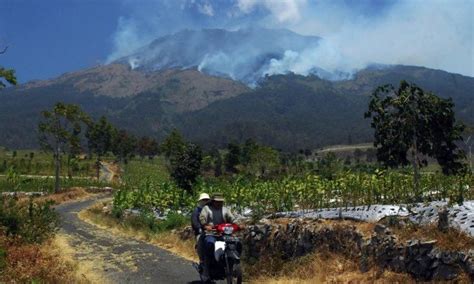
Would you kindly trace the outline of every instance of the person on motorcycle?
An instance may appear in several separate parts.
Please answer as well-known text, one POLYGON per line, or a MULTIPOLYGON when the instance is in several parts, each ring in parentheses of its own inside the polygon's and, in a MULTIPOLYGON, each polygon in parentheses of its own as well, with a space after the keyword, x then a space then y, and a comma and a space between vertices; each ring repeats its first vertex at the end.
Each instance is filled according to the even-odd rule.
POLYGON ((203 260, 202 235, 203 230, 199 218, 202 208, 208 204, 210 199, 209 195, 206 193, 201 193, 198 199, 198 204, 197 206, 194 210, 191 216, 191 223, 194 234, 196 238, 196 249, 199 257, 200 263, 201 266, 203 262, 203 260))
MULTIPOLYGON (((211 200, 210 204, 206 205, 202 210, 199 217, 201 224, 206 232, 210 232, 213 230, 213 226, 224 223, 233 223, 235 218, 229 208, 223 206, 224 204, 224 196, 220 193, 214 193, 211 200)), ((209 279, 209 259, 213 257, 214 251, 214 245, 216 241, 216 237, 211 234, 206 234, 204 241, 204 246, 205 250, 204 259, 203 275, 209 279)))

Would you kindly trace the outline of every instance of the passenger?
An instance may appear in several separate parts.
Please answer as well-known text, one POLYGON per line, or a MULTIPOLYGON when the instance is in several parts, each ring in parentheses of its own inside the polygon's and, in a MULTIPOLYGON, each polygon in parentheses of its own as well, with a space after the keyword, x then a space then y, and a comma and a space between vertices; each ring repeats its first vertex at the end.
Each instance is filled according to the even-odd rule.
MULTIPOLYGON (((202 210, 199 217, 200 223, 206 232, 209 232, 213 230, 213 226, 224 223, 232 223, 235 219, 229 208, 223 207, 224 203, 224 196, 220 193, 214 193, 211 200, 210 204, 205 206, 202 210)), ((203 271, 204 281, 209 281, 209 265, 210 261, 213 256, 214 252, 214 245, 216 241, 216 237, 211 234, 206 234, 204 241, 205 252, 203 256, 204 256, 204 264, 203 271)))
POLYGON ((200 267, 202 267, 203 261, 203 248, 202 241, 203 231, 202 226, 200 222, 199 217, 203 207, 207 205, 210 199, 209 195, 206 193, 201 193, 198 200, 198 204, 191 216, 191 222, 194 233, 196 239, 196 243, 195 247, 197 251, 199 258, 200 264, 199 262, 200 267))

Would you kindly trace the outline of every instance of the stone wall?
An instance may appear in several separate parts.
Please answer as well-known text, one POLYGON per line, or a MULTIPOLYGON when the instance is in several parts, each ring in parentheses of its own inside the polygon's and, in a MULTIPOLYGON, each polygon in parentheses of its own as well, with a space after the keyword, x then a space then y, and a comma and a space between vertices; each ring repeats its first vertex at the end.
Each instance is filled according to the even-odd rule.
MULTIPOLYGON (((436 247, 436 241, 422 242, 418 240, 412 240, 406 243, 401 243, 393 233, 386 227, 380 224, 376 225, 374 231, 368 236, 364 236, 355 226, 335 224, 331 225, 315 220, 307 221, 300 219, 294 219, 285 224, 275 222, 259 225, 249 225, 240 233, 244 248, 243 257, 245 261, 254 262, 263 256, 278 257, 284 260, 290 260, 314 252, 326 250, 343 255, 355 261, 359 262, 361 271, 368 271, 372 266, 410 274, 417 280, 451 280, 457 278, 463 270, 474 282, 474 248, 467 252, 452 252, 444 251, 436 247)), ((184 238, 188 238, 190 234, 186 230, 180 235, 184 238)))

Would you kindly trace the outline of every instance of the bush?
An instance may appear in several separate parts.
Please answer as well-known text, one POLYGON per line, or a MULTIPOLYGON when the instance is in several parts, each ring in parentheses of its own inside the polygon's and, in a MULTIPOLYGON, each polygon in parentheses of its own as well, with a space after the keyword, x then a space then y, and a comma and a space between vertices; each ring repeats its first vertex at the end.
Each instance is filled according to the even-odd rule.
POLYGON ((58 215, 51 206, 53 202, 36 203, 31 200, 26 204, 22 204, 12 198, 6 199, 1 198, 0 203, 2 206, 0 209, 0 227, 4 227, 7 236, 18 237, 23 241, 29 243, 41 243, 53 235, 57 230, 59 222, 59 217, 58 215))
POLYGON ((7 256, 6 250, 4 248, 0 247, 0 272, 5 269, 5 268, 7 264, 6 260, 7 256))

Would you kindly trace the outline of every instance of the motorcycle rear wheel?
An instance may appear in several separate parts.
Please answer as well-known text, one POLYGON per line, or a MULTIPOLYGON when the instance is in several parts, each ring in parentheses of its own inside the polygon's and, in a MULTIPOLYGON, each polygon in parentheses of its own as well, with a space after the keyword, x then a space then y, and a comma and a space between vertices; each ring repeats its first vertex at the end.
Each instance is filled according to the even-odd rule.
POLYGON ((227 275, 227 284, 241 284, 242 282, 242 270, 239 262, 238 264, 234 264, 232 268, 233 271, 227 275))

